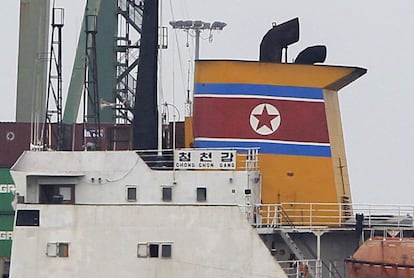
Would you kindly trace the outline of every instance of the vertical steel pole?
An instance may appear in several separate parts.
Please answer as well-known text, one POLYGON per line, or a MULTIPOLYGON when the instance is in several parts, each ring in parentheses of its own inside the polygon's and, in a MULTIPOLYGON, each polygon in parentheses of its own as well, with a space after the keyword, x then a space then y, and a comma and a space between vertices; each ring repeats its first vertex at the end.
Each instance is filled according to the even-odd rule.
POLYGON ((199 60, 200 44, 200 32, 201 34, 200 28, 196 28, 195 31, 195 60, 199 60))

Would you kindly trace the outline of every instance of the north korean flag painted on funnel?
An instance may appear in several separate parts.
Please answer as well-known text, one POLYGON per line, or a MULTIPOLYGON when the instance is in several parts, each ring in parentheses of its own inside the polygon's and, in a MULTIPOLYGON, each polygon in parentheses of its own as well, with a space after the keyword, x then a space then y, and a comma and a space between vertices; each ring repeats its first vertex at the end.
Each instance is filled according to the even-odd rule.
POLYGON ((246 148, 259 147, 261 153, 331 157, 331 152, 322 89, 265 85, 237 84, 196 84, 195 89, 193 128, 196 147, 223 147, 246 148))

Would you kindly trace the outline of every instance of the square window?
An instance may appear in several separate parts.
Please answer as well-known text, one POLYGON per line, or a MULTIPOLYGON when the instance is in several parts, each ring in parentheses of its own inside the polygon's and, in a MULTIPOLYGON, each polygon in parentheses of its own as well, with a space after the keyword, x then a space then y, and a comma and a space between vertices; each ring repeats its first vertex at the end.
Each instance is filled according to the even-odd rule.
POLYGON ((58 243, 58 256, 61 257, 68 257, 69 253, 69 243, 58 243))
POLYGON ((149 257, 158 257, 159 255, 159 245, 157 244, 149 244, 149 257))
POLYGON ((67 184, 68 185, 56 184, 39 184, 39 203, 46 204, 75 204, 75 185, 67 184))
POLYGON ((16 226, 39 226, 39 210, 18 210, 17 213, 16 226))
POLYGON ((135 187, 127 187, 127 201, 136 201, 137 199, 137 188, 135 187))
POLYGON ((58 253, 58 248, 56 243, 48 243, 47 246, 47 253, 46 251, 47 256, 52 257, 56 257, 58 253))
POLYGON ((147 243, 138 243, 137 250, 137 256, 143 258, 148 256, 147 251, 148 253, 148 247, 147 243))
POLYGON ((171 252, 172 248, 171 244, 163 244, 162 247, 162 251, 161 249, 162 253, 161 256, 164 258, 170 258, 171 256, 171 252))
POLYGON ((206 201, 207 197, 206 194, 207 188, 203 187, 198 187, 197 190, 197 201, 206 201))
POLYGON ((49 243, 48 242, 47 247, 46 255, 50 257, 68 257, 69 255, 69 243, 49 243))
POLYGON ((163 187, 162 190, 162 200, 165 201, 172 201, 172 188, 170 187, 163 187))

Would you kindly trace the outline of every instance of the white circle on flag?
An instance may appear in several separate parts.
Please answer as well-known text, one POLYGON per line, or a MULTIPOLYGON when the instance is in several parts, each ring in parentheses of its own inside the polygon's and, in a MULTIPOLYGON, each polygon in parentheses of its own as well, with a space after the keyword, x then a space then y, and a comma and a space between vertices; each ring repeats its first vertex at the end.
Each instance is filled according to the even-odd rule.
POLYGON ((269 135, 275 132, 279 128, 281 121, 281 116, 279 111, 276 107, 271 104, 266 103, 262 103, 253 108, 250 114, 250 124, 253 130, 257 133, 261 135, 269 135))

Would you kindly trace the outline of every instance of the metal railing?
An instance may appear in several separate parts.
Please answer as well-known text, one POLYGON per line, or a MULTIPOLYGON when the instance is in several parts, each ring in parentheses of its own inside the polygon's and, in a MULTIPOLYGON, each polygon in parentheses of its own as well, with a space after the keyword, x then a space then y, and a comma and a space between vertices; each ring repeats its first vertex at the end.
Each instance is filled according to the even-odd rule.
POLYGON ((255 214, 253 218, 255 221, 254 226, 260 228, 276 228, 281 227, 302 228, 307 227, 311 228, 330 227, 353 228, 356 223, 356 214, 364 214, 363 226, 368 228, 382 226, 380 227, 405 228, 413 228, 414 206, 402 205, 375 205, 361 204, 339 203, 281 203, 279 204, 256 204, 253 210, 255 214))
POLYGON ((322 265, 320 260, 316 260, 312 259, 313 260, 299 260, 277 261, 289 278, 296 278, 311 277, 309 269, 311 268, 315 270, 315 277, 322 277, 322 265))

